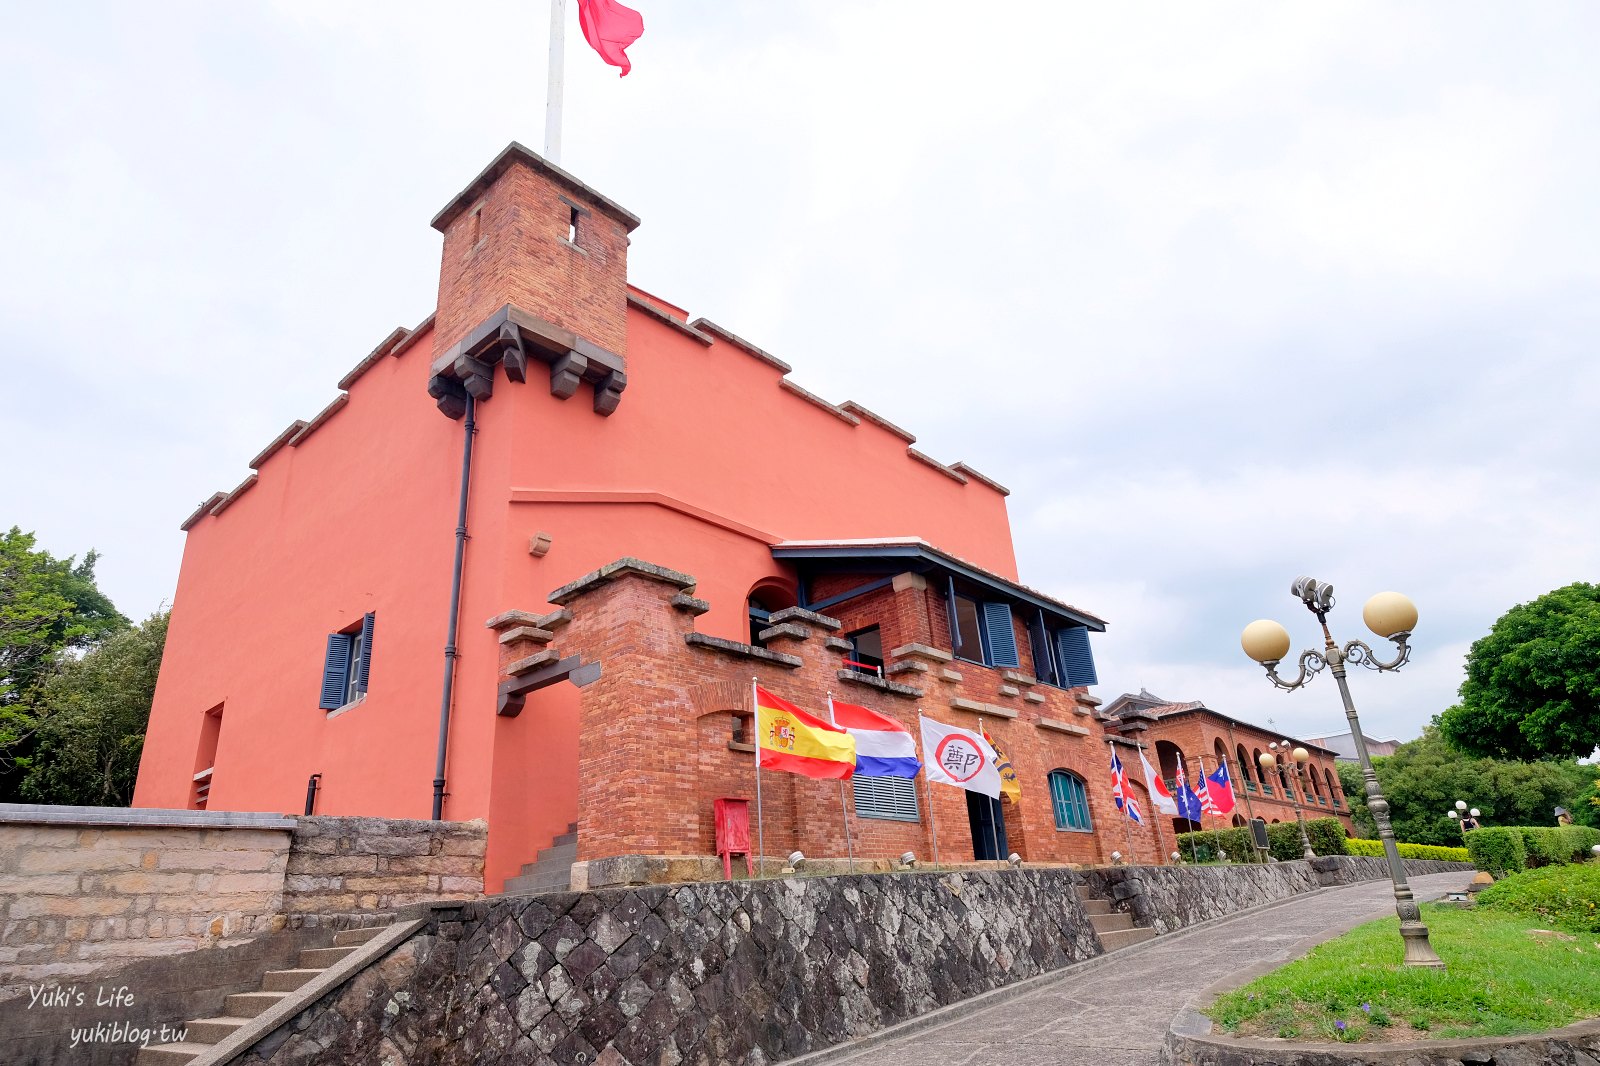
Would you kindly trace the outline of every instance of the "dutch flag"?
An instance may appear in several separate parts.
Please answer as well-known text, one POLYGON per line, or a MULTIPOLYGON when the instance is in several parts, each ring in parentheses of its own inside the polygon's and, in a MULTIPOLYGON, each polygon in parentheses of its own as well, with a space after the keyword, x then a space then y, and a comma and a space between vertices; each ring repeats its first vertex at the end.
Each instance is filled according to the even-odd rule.
POLYGON ((867 776, 915 778, 921 768, 912 734, 896 721, 865 707, 842 702, 830 701, 834 724, 848 732, 856 741, 856 774, 867 776))

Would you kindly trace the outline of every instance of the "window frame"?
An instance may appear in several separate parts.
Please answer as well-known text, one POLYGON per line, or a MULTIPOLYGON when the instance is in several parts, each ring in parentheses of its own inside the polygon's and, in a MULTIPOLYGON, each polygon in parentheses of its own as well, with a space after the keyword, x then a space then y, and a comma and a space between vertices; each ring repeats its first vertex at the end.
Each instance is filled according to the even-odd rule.
POLYGON ((1065 768, 1055 768, 1047 776, 1047 783, 1051 799, 1052 814, 1056 832, 1094 833, 1092 811, 1089 803, 1087 783, 1081 776, 1065 768), (1056 780, 1067 782, 1069 786, 1076 785, 1077 796, 1067 796, 1063 806, 1063 797, 1057 795, 1056 780), (1071 824, 1074 805, 1080 810, 1085 824, 1081 827, 1071 824), (1063 814, 1067 816, 1063 825, 1063 814))

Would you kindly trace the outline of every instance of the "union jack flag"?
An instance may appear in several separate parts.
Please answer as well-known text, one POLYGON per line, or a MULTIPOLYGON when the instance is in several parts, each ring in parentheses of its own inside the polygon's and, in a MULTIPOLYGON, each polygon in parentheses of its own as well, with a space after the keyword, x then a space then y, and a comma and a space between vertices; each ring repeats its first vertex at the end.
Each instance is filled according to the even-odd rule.
POLYGON ((1117 807, 1126 813, 1131 820, 1138 824, 1142 824, 1142 813, 1129 787, 1123 765, 1114 748, 1111 753, 1111 769, 1113 796, 1117 807))

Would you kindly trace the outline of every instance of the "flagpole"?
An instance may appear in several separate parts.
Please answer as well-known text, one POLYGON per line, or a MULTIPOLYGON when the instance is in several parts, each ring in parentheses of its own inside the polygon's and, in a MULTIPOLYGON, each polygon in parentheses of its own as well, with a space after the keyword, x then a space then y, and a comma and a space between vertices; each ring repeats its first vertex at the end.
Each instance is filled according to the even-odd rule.
MULTIPOLYGON (((853 848, 850 825, 850 813, 846 800, 844 780, 839 780, 839 790, 847 848, 847 859, 849 872, 854 874, 853 857, 853 848)), ((836 717, 834 711, 834 700, 830 690, 828 694, 829 720, 831 725, 837 726, 836 717)))
POLYGON ((759 700, 757 694, 758 679, 752 676, 752 703, 755 758, 756 792, 758 823, 758 850, 757 863, 758 877, 764 877, 764 827, 762 810, 761 767, 760 753, 761 749, 761 727, 759 715, 759 700))
MULTIPOLYGON (((1166 864, 1166 854, 1164 850, 1164 838, 1161 833, 1160 818, 1164 815, 1156 806, 1154 793, 1151 795, 1152 819, 1156 831, 1158 850, 1158 865, 1166 864)), ((1144 750, 1141 742, 1136 742, 1136 746, 1141 756, 1141 770, 1145 762, 1144 750)))
MULTIPOLYGON (((1191 859, 1198 866, 1198 857, 1197 848, 1191 831, 1191 859)), ((1182 783, 1183 789, 1188 791, 1192 794, 1192 789, 1188 788, 1186 758, 1180 762, 1185 774, 1185 779, 1182 783)), ((1203 820, 1199 823, 1203 830, 1203 820)), ((1184 820, 1188 820, 1186 816, 1184 820)))
MULTIPOLYGON (((1135 864, 1137 860, 1131 827, 1132 819, 1127 806, 1131 797, 1126 793, 1123 798, 1123 808, 1121 812, 1124 816, 1127 841, 1129 852, 1129 860, 1135 864)), ((1115 742, 1107 736, 1108 749, 1114 761, 1116 759, 1115 742)))
MULTIPOLYGON (((1206 790, 1209 798, 1210 782, 1206 775, 1203 755, 1196 756, 1200 766, 1201 781, 1202 785, 1206 790)), ((1203 828, 1203 819, 1205 815, 1204 807, 1202 807, 1202 830, 1203 828)), ((1214 814, 1220 819, 1220 812, 1214 810, 1214 814)), ((1220 844, 1218 841, 1218 850, 1220 850, 1220 844)))
POLYGON ((545 142, 544 156, 551 163, 560 164, 564 71, 564 40, 566 0, 551 0, 551 20, 550 27, 545 142))
POLYGON ((933 798, 933 792, 931 788, 931 779, 926 771, 926 755, 922 740, 922 731, 921 727, 922 717, 920 707, 918 708, 919 724, 917 743, 920 761, 924 764, 924 778, 932 840, 933 861, 936 866, 939 862, 937 829, 933 798))
MULTIPOLYGON (((999 854, 997 834, 996 813, 1000 803, 999 799, 990 797, 992 806, 989 812, 990 818, 990 826, 991 848, 997 861, 1002 858, 999 854)), ((978 720, 980 738, 985 738, 985 744, 988 744, 986 732, 981 715, 978 720)), ((998 767, 995 768, 998 776, 998 767)))

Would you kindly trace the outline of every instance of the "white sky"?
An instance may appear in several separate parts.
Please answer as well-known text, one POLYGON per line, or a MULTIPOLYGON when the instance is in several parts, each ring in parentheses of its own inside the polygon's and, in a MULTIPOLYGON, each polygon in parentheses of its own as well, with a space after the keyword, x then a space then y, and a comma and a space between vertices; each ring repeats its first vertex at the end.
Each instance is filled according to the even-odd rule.
MULTIPOLYGON (((1600 83, 1592 66, 1600 12, 1592 3, 1010 3, 637 0, 647 27, 625 80, 586 49, 570 11, 564 166, 643 217, 629 258, 636 283, 746 336, 795 365, 796 382, 833 400, 857 399, 919 435, 921 448, 1006 482, 1023 578, 1111 621, 1096 645, 1104 698, 1141 687, 1296 731, 1344 728, 1331 680, 1290 696, 1273 691, 1238 649, 1238 630, 1254 617, 1278 617, 1309 647, 1315 624, 1286 591, 1302 571, 1337 585, 1336 636, 1360 636, 1359 604, 1380 589, 1406 590, 1421 606, 1415 663, 1399 674, 1352 679, 1369 734, 1410 736, 1453 699, 1466 649, 1510 605, 1596 573, 1600 554, 1600 372, 1592 355, 1600 329, 1600 83)), ((547 6, 539 2, 212 2, 28 4, 9 13, 0 40, 0 430, 0 522, 34 530, 56 555, 100 548, 102 585, 131 616, 171 598, 183 543, 177 525, 199 500, 242 479, 248 458, 290 421, 322 408, 339 377, 391 329, 424 318, 435 299, 439 237, 426 222, 510 139, 541 146, 547 6)))

